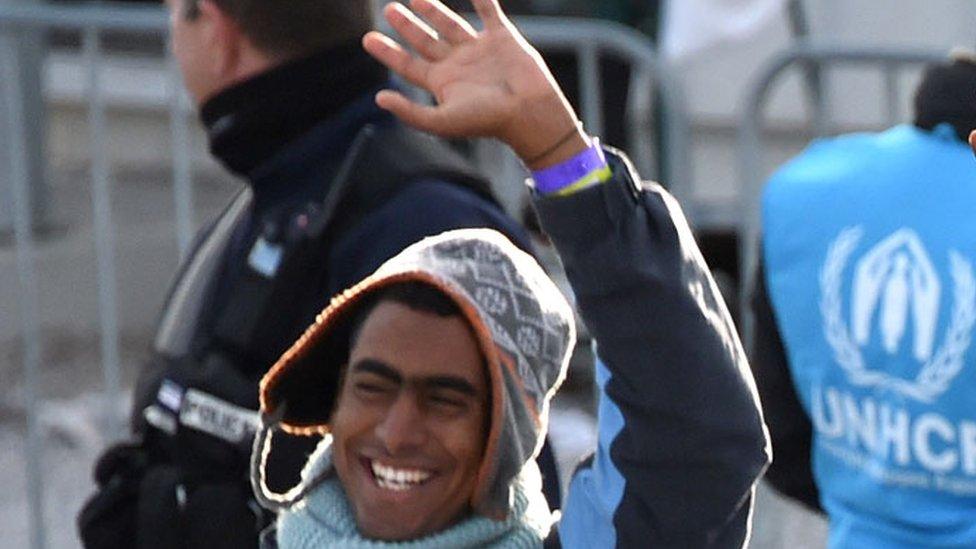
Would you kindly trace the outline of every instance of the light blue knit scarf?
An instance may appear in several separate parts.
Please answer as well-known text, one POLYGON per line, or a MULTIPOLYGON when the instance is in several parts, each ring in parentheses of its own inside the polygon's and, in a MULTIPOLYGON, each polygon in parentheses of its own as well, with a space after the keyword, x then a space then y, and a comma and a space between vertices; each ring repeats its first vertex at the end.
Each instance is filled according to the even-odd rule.
POLYGON ((441 532, 422 539, 406 542, 383 542, 365 539, 358 533, 354 518, 341 485, 332 472, 331 438, 327 437, 310 457, 303 474, 303 483, 320 482, 292 507, 279 515, 277 525, 277 540, 281 549, 304 548, 364 548, 378 549, 390 547, 399 549, 424 548, 458 549, 469 548, 540 548, 555 519, 555 515, 550 512, 541 490, 541 478, 534 461, 530 461, 513 483, 510 512, 507 521, 496 521, 480 516, 473 516, 441 532))

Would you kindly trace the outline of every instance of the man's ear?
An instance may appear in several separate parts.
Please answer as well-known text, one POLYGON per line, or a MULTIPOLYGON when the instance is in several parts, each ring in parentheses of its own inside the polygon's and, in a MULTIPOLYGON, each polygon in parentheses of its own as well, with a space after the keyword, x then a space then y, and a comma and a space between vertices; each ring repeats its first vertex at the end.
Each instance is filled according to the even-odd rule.
POLYGON ((206 42, 208 51, 211 56, 210 65, 216 79, 225 84, 229 84, 239 78, 241 54, 243 43, 246 39, 236 21, 212 0, 200 0, 198 4, 199 12, 197 23, 202 25, 203 38, 206 42))
POLYGON ((969 143, 974 152, 975 155, 976 153, 976 130, 974 130, 974 131, 970 133, 969 139, 969 143))

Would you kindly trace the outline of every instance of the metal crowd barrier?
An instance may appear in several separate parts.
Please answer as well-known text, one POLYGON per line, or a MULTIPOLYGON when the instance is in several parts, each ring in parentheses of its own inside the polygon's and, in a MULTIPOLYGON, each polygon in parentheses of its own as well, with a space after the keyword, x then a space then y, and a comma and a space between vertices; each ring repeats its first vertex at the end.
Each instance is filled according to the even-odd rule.
POLYGON ((738 138, 741 209, 740 242, 740 271, 743 275, 742 291, 740 296, 741 330, 746 341, 751 338, 754 323, 747 300, 747 293, 755 278, 759 250, 760 228, 760 197, 764 183, 762 135, 765 111, 773 88, 790 69, 798 66, 805 72, 807 84, 818 88, 808 90, 813 103, 810 124, 814 134, 820 136, 830 133, 831 128, 828 95, 822 87, 826 70, 840 66, 860 66, 881 71, 885 82, 884 95, 887 123, 893 125, 899 122, 899 104, 902 98, 898 77, 906 68, 947 60, 947 52, 942 50, 903 49, 871 47, 858 48, 818 45, 801 41, 774 57, 759 74, 749 89, 739 123, 738 138))
MULTIPOLYGON (((106 429, 112 429, 120 423, 113 406, 121 392, 114 232, 110 197, 111 177, 106 140, 106 105, 98 65, 102 56, 100 34, 106 31, 123 31, 163 35, 167 28, 167 14, 158 6, 92 4, 54 5, 34 3, 2 3, 0 7, 0 34, 5 45, 15 44, 25 33, 55 29, 81 31, 87 74, 89 139, 97 271, 102 364, 106 396, 106 429)), ((32 548, 46 547, 41 463, 43 452, 37 420, 37 385, 41 349, 37 305, 38 292, 29 200, 28 151, 25 140, 31 120, 26 120, 22 109, 24 84, 20 78, 20 60, 14 47, 2 47, 2 92, 7 116, 16 257, 20 294, 20 318, 24 341, 24 393, 27 422, 26 473, 31 541, 32 548)), ((190 168, 186 123, 180 105, 180 85, 175 77, 171 92, 170 122, 172 135, 174 192, 177 237, 181 254, 185 252, 192 236, 192 214, 190 168)))
MULTIPOLYGON (((112 173, 107 148, 106 99, 98 65, 104 57, 100 36, 108 30, 162 36, 167 33, 167 13, 159 6, 113 3, 74 4, 0 3, 0 89, 8 125, 4 130, 9 138, 11 191, 20 301, 20 320, 24 344, 24 388, 27 423, 26 475, 32 548, 46 547, 41 463, 43 452, 38 423, 38 376, 42 344, 39 331, 38 288, 31 221, 28 128, 37 120, 27 120, 23 108, 25 86, 16 49, 11 47, 28 34, 56 29, 81 32, 83 57, 87 70, 88 136, 97 269, 102 368, 108 408, 120 397, 119 322, 118 318, 114 223, 110 195, 112 173)), ((682 94, 648 40, 631 29, 611 23, 584 20, 527 17, 516 19, 516 25, 542 50, 576 51, 579 59, 583 120, 593 134, 602 132, 599 54, 608 52, 628 62, 633 70, 626 108, 632 156, 643 173, 654 173, 652 130, 655 93, 665 107, 664 132, 668 143, 666 157, 658 160, 671 176, 670 187, 680 197, 688 187, 690 164, 687 157, 688 129, 682 94)), ((175 204, 175 231, 181 256, 191 243, 193 213, 189 130, 181 100, 182 88, 176 64, 170 59, 169 119, 172 154, 173 199, 175 204)), ((107 429, 119 428, 121 420, 112 409, 106 409, 107 429)))

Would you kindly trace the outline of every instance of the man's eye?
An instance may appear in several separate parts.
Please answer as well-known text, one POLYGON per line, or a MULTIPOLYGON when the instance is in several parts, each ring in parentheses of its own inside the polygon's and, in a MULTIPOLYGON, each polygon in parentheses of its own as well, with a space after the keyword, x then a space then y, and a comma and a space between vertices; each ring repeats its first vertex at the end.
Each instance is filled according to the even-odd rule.
POLYGON ((439 395, 431 395, 430 400, 431 404, 443 409, 458 410, 463 408, 465 404, 462 400, 451 397, 439 395))
POLYGON ((357 391, 364 394, 373 395, 378 395, 386 392, 386 388, 380 384, 369 382, 360 381, 355 383, 354 386, 357 391))

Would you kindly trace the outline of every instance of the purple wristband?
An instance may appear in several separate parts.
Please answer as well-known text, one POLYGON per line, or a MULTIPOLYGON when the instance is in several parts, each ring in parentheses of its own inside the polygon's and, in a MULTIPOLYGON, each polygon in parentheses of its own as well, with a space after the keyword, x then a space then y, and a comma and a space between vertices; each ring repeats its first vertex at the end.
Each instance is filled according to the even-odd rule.
POLYGON ((592 145, 574 156, 556 165, 537 171, 532 171, 532 178, 534 182, 536 191, 542 194, 551 194, 557 192, 579 180, 594 170, 606 167, 607 163, 601 147, 597 138, 592 138, 592 145))

